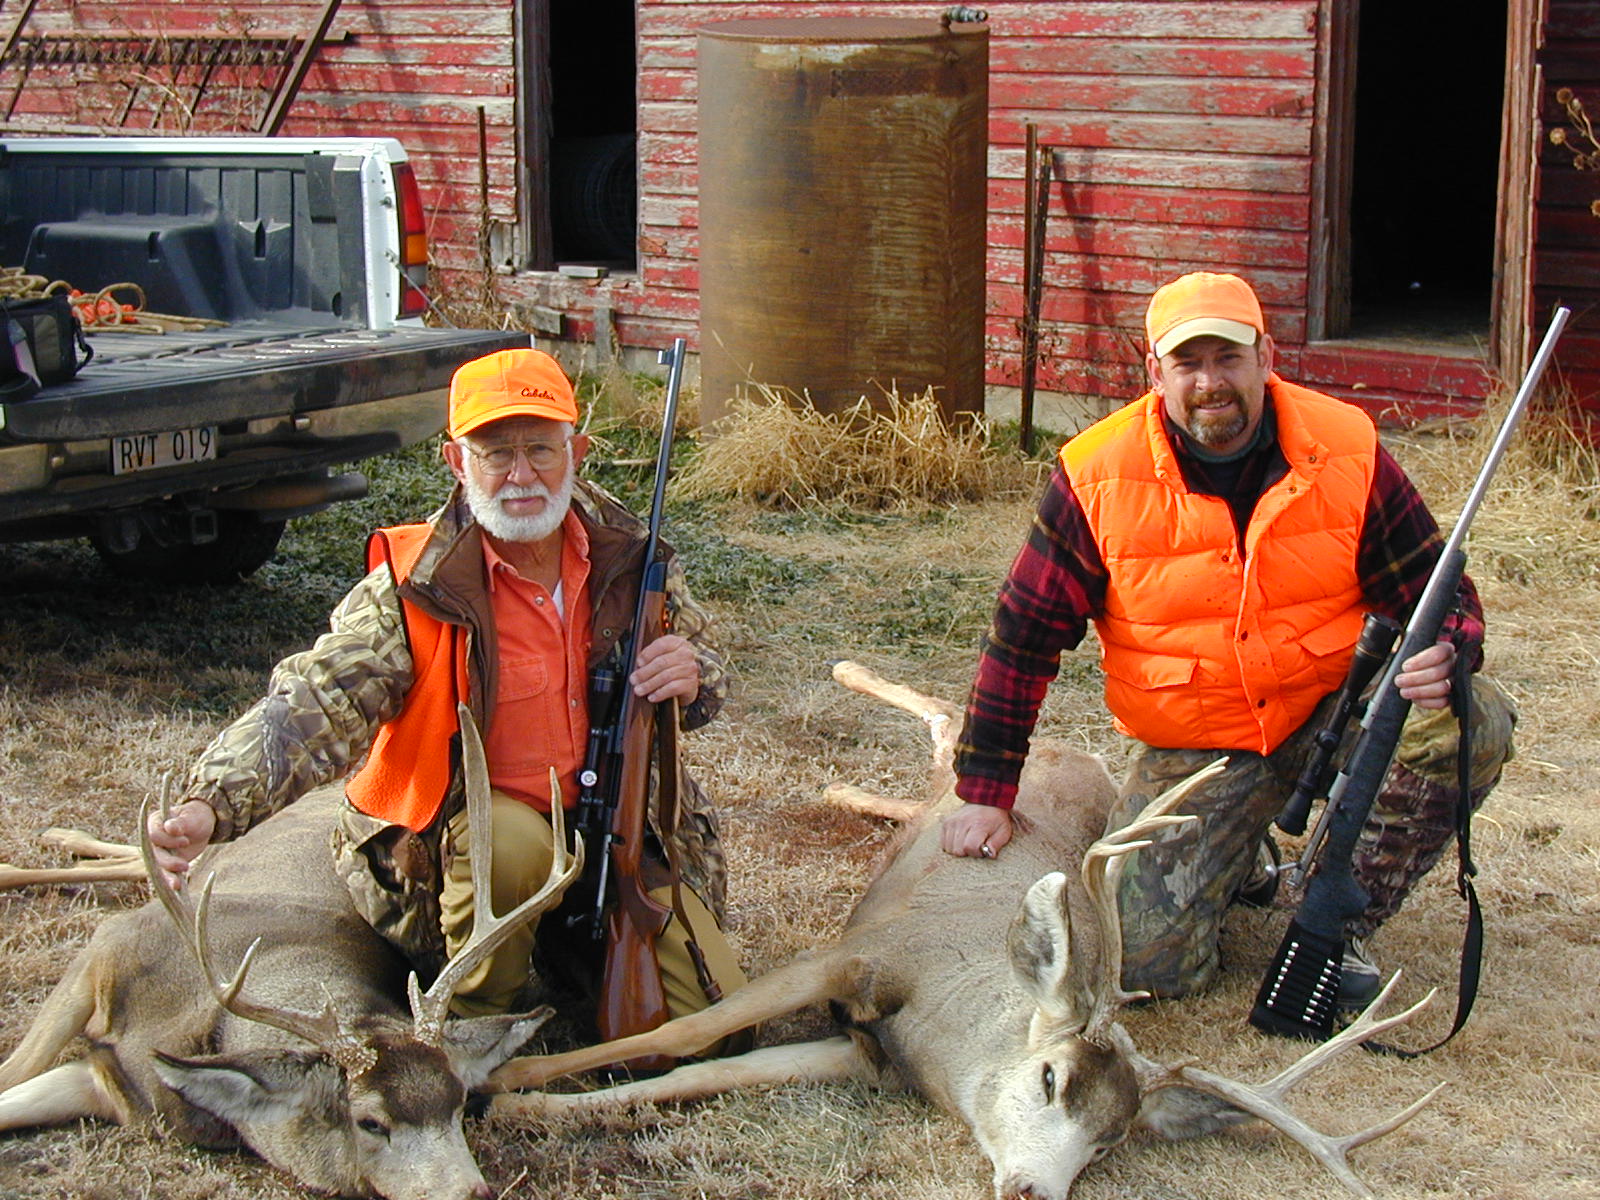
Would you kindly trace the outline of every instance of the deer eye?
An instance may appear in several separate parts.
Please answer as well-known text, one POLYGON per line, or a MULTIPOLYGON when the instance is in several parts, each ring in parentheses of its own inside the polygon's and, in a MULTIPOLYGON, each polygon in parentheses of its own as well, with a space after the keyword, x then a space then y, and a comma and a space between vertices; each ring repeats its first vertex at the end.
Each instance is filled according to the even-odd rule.
POLYGON ((390 1133, 389 1127, 377 1118, 365 1117, 357 1120, 357 1127, 363 1132, 375 1137, 387 1139, 390 1133))
POLYGON ((1042 1070, 1042 1084, 1046 1105, 1054 1102, 1056 1087, 1056 1077, 1053 1067, 1049 1064, 1045 1064, 1042 1070))

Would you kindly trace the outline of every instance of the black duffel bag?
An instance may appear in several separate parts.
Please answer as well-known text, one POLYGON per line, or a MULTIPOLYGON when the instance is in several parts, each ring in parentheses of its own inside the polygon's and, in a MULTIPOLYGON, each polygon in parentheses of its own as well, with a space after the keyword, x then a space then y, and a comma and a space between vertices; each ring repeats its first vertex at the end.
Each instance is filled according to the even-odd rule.
POLYGON ((0 401, 25 399, 42 387, 69 381, 92 358, 93 352, 73 314, 71 304, 65 294, 57 293, 46 297, 22 300, 0 300, 6 337, 0 344, 0 401))

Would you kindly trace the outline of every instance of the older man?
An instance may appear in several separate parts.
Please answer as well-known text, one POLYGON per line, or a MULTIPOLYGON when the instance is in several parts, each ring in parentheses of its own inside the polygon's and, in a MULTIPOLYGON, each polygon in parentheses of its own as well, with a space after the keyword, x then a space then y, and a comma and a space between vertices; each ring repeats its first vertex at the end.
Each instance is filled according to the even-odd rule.
MULTIPOLYGON (((431 974, 468 938, 473 913, 463 783, 452 749, 457 701, 468 703, 483 734, 493 798, 493 909, 504 913, 539 886, 552 860, 550 768, 555 767, 564 804, 574 803, 589 733, 589 677, 603 665, 617 671, 640 585, 645 532, 641 522, 577 473, 589 440, 578 432, 574 388, 553 357, 523 348, 468 362, 453 376, 443 457, 457 485, 443 508, 424 522, 379 530, 368 545, 369 573, 334 610, 328 634, 275 668, 268 695, 216 738, 191 771, 185 802, 149 824, 160 867, 179 877, 208 842, 234 837, 314 787, 352 769, 335 844, 336 865, 362 914, 418 967, 431 974)), ((744 980, 710 910, 720 912, 725 877, 714 820, 691 779, 684 777, 681 820, 671 833, 683 878, 682 909, 657 944, 669 1014, 693 1012, 744 980)), ((630 683, 638 697, 678 700, 685 729, 705 725, 723 704, 725 676, 704 612, 693 603, 676 559, 668 556, 667 592, 672 631, 641 647, 630 683)), ((532 926, 506 942, 465 980, 454 1005, 466 1015, 508 1010, 529 981, 535 932, 532 926)))
MULTIPOLYGON (((1402 620, 1417 600, 1443 546, 1437 525, 1362 410, 1284 381, 1273 371, 1275 350, 1254 291, 1237 276, 1196 272, 1158 289, 1147 310, 1149 392, 1064 445, 1027 541, 1005 581, 974 684, 956 760, 958 794, 968 803, 942 826, 943 847, 951 854, 995 857, 1015 833, 1010 811, 1037 711, 1063 651, 1077 646, 1093 620, 1101 645, 1106 701, 1118 729, 1135 740, 1131 766, 1107 828, 1123 827, 1163 790, 1218 756, 1228 755, 1228 769, 1182 807, 1202 820, 1167 832, 1129 864, 1122 889, 1125 986, 1176 997, 1204 985, 1214 975, 1222 914, 1248 881, 1271 820, 1291 790, 1346 673, 1365 613, 1374 610, 1402 620)), ((1340 1003, 1357 1007, 1375 995, 1379 977, 1363 943, 1438 858, 1454 832, 1459 795, 1455 775, 1456 729, 1448 708, 1456 643, 1478 665, 1484 628, 1476 592, 1464 579, 1461 610, 1440 642, 1405 662, 1396 684, 1415 707, 1358 851, 1356 870, 1372 901, 1348 931, 1340 1003)), ((1481 803, 1510 753, 1514 710, 1499 688, 1477 675, 1471 805, 1481 803)))

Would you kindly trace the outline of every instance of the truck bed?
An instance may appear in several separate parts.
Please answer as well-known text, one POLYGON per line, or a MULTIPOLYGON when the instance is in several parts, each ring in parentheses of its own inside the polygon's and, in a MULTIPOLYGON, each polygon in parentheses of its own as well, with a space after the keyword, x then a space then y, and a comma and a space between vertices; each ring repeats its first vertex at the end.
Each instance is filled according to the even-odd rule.
POLYGON ((92 359, 65 383, 53 378, 31 397, 0 403, 0 541, 88 536, 114 571, 162 581, 233 582, 267 561, 287 522, 366 493, 367 479, 348 465, 427 439, 444 427, 448 381, 463 362, 499 350, 530 345, 527 333, 425 327, 428 268, 423 200, 401 144, 386 138, 0 138, 0 266, 15 268, 23 296, 62 284, 149 312, 218 323, 189 332, 91 328, 92 359))

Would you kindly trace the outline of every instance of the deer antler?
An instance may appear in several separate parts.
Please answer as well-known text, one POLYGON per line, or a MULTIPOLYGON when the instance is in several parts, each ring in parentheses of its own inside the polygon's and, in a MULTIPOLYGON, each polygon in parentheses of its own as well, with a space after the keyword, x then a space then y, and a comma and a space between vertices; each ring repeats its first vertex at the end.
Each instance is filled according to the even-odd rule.
POLYGON ((1090 990, 1093 996, 1092 1008, 1082 1036, 1089 1040, 1103 1040, 1121 1005, 1148 996, 1147 991, 1127 992, 1121 988, 1122 945, 1117 893, 1124 857, 1151 844, 1148 835, 1164 827, 1195 822, 1198 818, 1191 815, 1173 815, 1173 811, 1198 785, 1224 770, 1228 760, 1222 757, 1190 775, 1152 801, 1132 823, 1097 840, 1085 853, 1081 869, 1084 886, 1096 912, 1102 950, 1100 973, 1090 990))
POLYGON ((1301 1145, 1353 1194, 1369 1198, 1373 1194, 1348 1166, 1348 1152, 1388 1133, 1413 1118, 1445 1085, 1440 1083, 1398 1113, 1361 1131, 1342 1136, 1333 1136, 1314 1129, 1285 1106, 1285 1095, 1293 1086, 1337 1056, 1394 1027, 1407 1022, 1434 1000, 1436 988, 1403 1012, 1379 1020, 1376 1015, 1401 977, 1398 970, 1360 1017, 1333 1038, 1318 1045, 1273 1078, 1258 1086, 1235 1081, 1183 1063, 1142 1074, 1141 1091, 1146 1094, 1169 1087, 1180 1086, 1202 1091, 1268 1123, 1301 1145))
MULTIPOLYGON (((275 1027, 316 1046, 351 1074, 361 1074, 376 1062, 376 1053, 366 1041, 343 1026, 337 1016, 330 997, 321 1013, 311 1014, 281 1007, 256 1004, 241 997, 242 985, 261 943, 260 936, 252 941, 231 979, 223 983, 211 955, 208 921, 215 874, 206 877, 197 907, 168 883, 164 872, 157 866, 148 830, 149 798, 141 806, 139 817, 140 853, 153 890, 194 954, 209 987, 221 1008, 239 1017, 275 1027)), ((171 809, 171 775, 163 777, 159 805, 164 819, 171 809)))
POLYGON ((890 682, 858 663, 844 659, 834 664, 832 674, 836 681, 850 689, 883 701, 916 716, 926 724, 933 743, 934 773, 933 791, 935 795, 954 783, 952 763, 963 715, 962 709, 946 701, 925 695, 903 685, 890 682))
POLYGON ((468 707, 458 704, 469 831, 469 855, 474 901, 473 926, 467 942, 443 969, 425 994, 413 972, 407 984, 417 1039, 438 1045, 451 1000, 465 976, 516 930, 554 905, 583 869, 584 847, 580 838, 573 852, 568 850, 563 806, 556 772, 551 769, 552 795, 550 819, 554 837, 554 854, 548 877, 538 891, 502 917, 493 916, 489 881, 493 850, 492 819, 489 777, 483 745, 468 707))
POLYGON ((140 880, 145 877, 137 846, 106 842, 80 830, 50 827, 39 835, 40 840, 80 857, 78 861, 63 867, 29 868, 0 863, 0 890, 36 885, 140 880))

